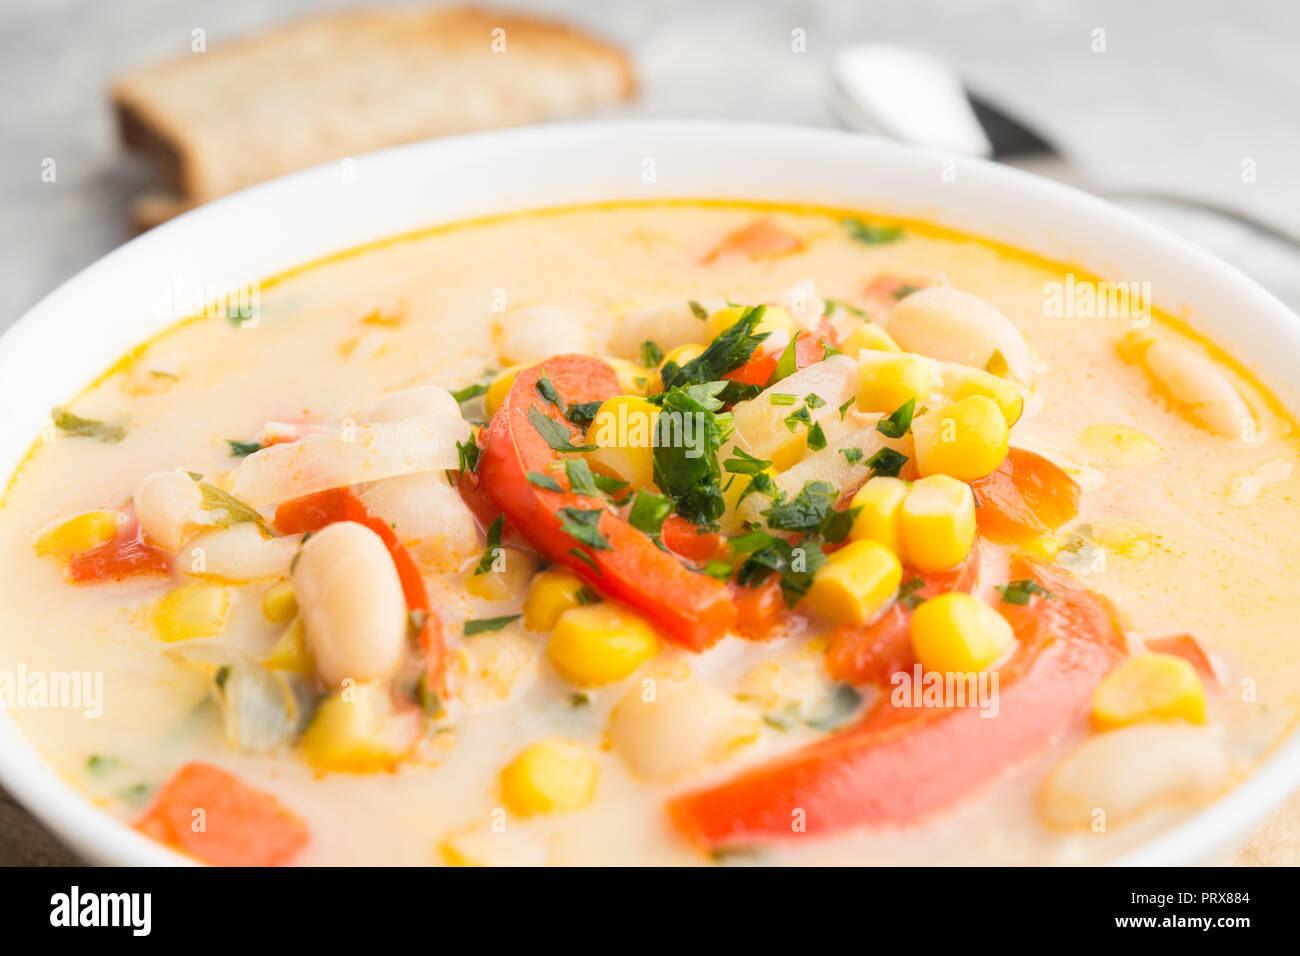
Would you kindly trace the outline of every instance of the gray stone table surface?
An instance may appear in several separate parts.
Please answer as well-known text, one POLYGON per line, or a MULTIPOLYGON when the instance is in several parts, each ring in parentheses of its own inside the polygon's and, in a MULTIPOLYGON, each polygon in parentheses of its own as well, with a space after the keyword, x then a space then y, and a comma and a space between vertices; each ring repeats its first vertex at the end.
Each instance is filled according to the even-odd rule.
MULTIPOLYGON (((946 56, 985 89, 1030 117, 1086 167, 1108 177, 1211 194, 1300 226, 1300 3, 1285 0, 1226 3, 1208 0, 758 0, 500 0, 499 5, 561 16, 603 34, 632 51, 643 89, 631 115, 738 119, 834 126, 825 95, 828 58, 843 45, 871 40, 911 44, 946 56), (789 38, 796 27, 807 31, 807 52, 792 54, 789 38), (1244 182, 1241 170, 1249 160, 1257 172, 1254 182, 1244 182), (1094 51, 1096 30, 1105 30, 1105 52, 1094 51)), ((192 29, 205 28, 210 44, 309 12, 365 5, 355 0, 2 0, 0 15, 0 331, 63 280, 129 238, 126 208, 148 175, 117 144, 105 93, 111 77, 128 67, 186 49, 192 29), (57 162, 57 181, 41 182, 42 161, 57 162)), ((1300 308, 1300 260, 1290 250, 1230 223, 1154 205, 1135 207, 1245 270, 1294 308, 1300 308)), ((70 861, 73 857, 0 793, 0 864, 70 861)), ((1297 862, 1295 821, 1279 818, 1270 843, 1251 847, 1246 860, 1297 862)))

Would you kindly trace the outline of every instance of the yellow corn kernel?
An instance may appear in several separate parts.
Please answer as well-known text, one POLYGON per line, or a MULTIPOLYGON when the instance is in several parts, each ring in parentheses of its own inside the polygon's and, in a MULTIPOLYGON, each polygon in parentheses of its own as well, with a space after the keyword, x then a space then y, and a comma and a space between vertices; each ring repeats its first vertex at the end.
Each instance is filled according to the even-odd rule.
POLYGON ((851 357, 857 356, 862 349, 899 353, 903 351, 883 328, 870 322, 863 322, 848 334, 841 345, 841 352, 851 357))
POLYGON ((321 701, 301 741, 303 752, 309 764, 319 770, 356 773, 370 773, 388 769, 408 752, 414 740, 412 723, 392 715, 388 692, 383 686, 361 681, 348 689, 330 694, 321 701))
POLYGON ((1080 444, 1090 460, 1103 464, 1127 466, 1145 464, 1158 460, 1162 454, 1160 446, 1152 439, 1138 430, 1120 425, 1095 424, 1086 427, 1081 434, 1080 444))
POLYGON ((574 684, 585 687, 599 686, 627 678, 643 663, 657 654, 660 648, 660 641, 653 627, 640 616, 623 606, 612 601, 566 610, 554 626, 548 646, 548 656, 558 672, 574 684))
POLYGON ((1024 409, 1024 396, 1012 383, 989 372, 971 367, 949 364, 943 368, 943 391, 948 400, 957 401, 975 395, 982 395, 994 401, 1001 411, 1009 427, 1014 425, 1020 418, 1024 409))
MULTIPOLYGON (((734 512, 740 503, 745 492, 754 479, 752 475, 724 473, 723 480, 723 500, 728 511, 734 512)), ((774 466, 763 469, 762 473, 770 479, 775 479, 777 472, 774 466)), ((751 495, 759 493, 756 489, 751 495)))
POLYGON ((934 364, 928 359, 911 353, 862 350, 859 354, 859 361, 856 406, 860 411, 892 413, 909 400, 922 401, 934 383, 934 364))
MULTIPOLYGON (((784 309, 769 305, 765 309, 763 314, 755 328, 755 334, 785 332, 788 336, 793 337, 798 328, 789 313, 784 309)), ((747 306, 737 305, 726 307, 715 312, 707 319, 706 328, 710 339, 715 338, 736 323, 747 310, 747 306)))
POLYGON ((462 867, 498 867, 517 866, 540 867, 547 863, 546 847, 539 839, 522 828, 497 828, 475 823, 447 834, 438 847, 447 865, 462 867))
POLYGON ((580 596, 585 586, 582 580, 567 571, 559 570, 547 570, 533 577, 524 605, 524 624, 527 629, 537 632, 547 632, 552 631, 563 613, 583 604, 580 596))
POLYGON ((628 360, 615 357, 604 357, 604 361, 612 367, 623 391, 628 394, 643 397, 647 395, 652 384, 658 382, 657 370, 648 369, 628 360))
POLYGON ((36 547, 38 553, 46 556, 67 557, 92 550, 106 543, 115 537, 122 515, 116 511, 99 510, 85 513, 66 520, 44 531, 37 540, 36 547))
POLYGON ((1055 535, 1049 532, 1026 539, 1018 543, 1018 548, 1027 555, 1046 561, 1053 561, 1062 549, 1062 544, 1055 535))
POLYGON ((926 671, 957 674, 982 671, 1003 657, 1015 640, 1010 624, 994 609, 971 595, 959 592, 949 592, 927 600, 917 607, 911 620, 911 641, 918 660, 926 671))
POLYGON ((898 528, 902 549, 900 553, 911 567, 924 572, 943 571, 956 566, 967 556, 974 542, 976 526, 974 498, 970 485, 946 475, 939 474, 919 479, 908 490, 898 517, 898 528))
POLYGON ((982 477, 995 470, 1007 455, 1009 432, 1006 420, 996 402, 984 395, 973 395, 914 418, 912 426, 918 471, 923 475, 944 474, 967 481, 982 477))
POLYGON ((595 793, 598 771, 595 757, 585 749, 571 742, 557 738, 547 738, 530 745, 503 769, 501 776, 502 795, 508 808, 521 816, 581 809, 591 801, 595 793))
POLYGON ((585 444, 598 446, 595 450, 587 453, 587 462, 593 470, 627 482, 633 490, 652 485, 654 477, 653 442, 659 408, 641 397, 620 394, 603 402, 589 427, 585 444))
POLYGON ((1109 730, 1146 720, 1182 719, 1194 723, 1204 723, 1206 719, 1206 694, 1193 665, 1181 656, 1157 653, 1144 653, 1129 659, 1118 666, 1098 685, 1093 695, 1092 722, 1099 730, 1109 730))
POLYGON ((908 487, 907 482, 894 477, 877 476, 868 480, 851 500, 850 509, 859 509, 849 534, 850 540, 875 540, 900 556, 899 515, 908 487))
POLYGON ((522 365, 512 365, 501 371, 489 386, 484 396, 485 410, 489 416, 493 415, 502 403, 513 385, 514 379, 517 372, 526 367, 522 365))
POLYGON ((262 596, 261 605, 264 616, 270 621, 276 623, 282 623, 293 619, 298 610, 295 596, 290 581, 281 581, 267 589, 262 596))
POLYGON ((154 621, 162 641, 173 642, 216 635, 223 630, 231 605, 231 589, 221 585, 204 583, 191 583, 176 588, 159 601, 154 611, 154 621))
POLYGON ((901 580, 901 565, 895 553, 876 540, 858 540, 851 542, 828 556, 826 564, 818 570, 804 600, 810 611, 832 624, 863 624, 873 619, 897 591, 901 580))
POLYGON ((266 667, 275 670, 285 670, 302 674, 310 674, 313 669, 311 658, 306 644, 305 629, 300 618, 296 617, 273 646, 269 655, 263 662, 266 667))
POLYGON ((536 559, 530 554, 513 548, 501 547, 492 556, 490 568, 482 574, 471 573, 466 582, 466 590, 472 595, 485 600, 500 601, 515 597, 526 589, 537 568, 536 559))

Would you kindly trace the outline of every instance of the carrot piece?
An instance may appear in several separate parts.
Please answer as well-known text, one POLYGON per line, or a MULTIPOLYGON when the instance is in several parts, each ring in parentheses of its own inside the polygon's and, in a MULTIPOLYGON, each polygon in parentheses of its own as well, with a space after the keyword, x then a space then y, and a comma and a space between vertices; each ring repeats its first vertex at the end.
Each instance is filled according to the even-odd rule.
POLYGON ((180 768, 159 790, 150 805, 133 825, 152 838, 204 862, 219 866, 278 866, 290 863, 308 841, 308 830, 304 822, 271 794, 253 787, 218 767, 193 761, 180 768))
POLYGON ((445 646, 440 619, 431 608, 423 578, 415 561, 400 541, 391 526, 367 507, 351 488, 345 486, 314 493, 278 505, 273 523, 277 530, 287 534, 315 532, 332 523, 350 521, 364 525, 379 536, 389 551, 399 578, 408 610, 424 612, 418 640, 426 658, 425 683, 438 693, 443 691, 445 646))
POLYGON ((786 840, 803 835, 825 835, 854 825, 904 825, 951 806, 998 776, 1046 749, 1086 711, 1094 687, 1123 655, 1123 638, 1106 599, 1076 587, 1068 574, 1021 558, 1012 561, 1013 577, 1034 579, 1056 595, 1052 599, 1035 598, 1028 606, 999 605, 1018 637, 1018 647, 1010 661, 999 669, 996 716, 986 719, 978 707, 915 707, 886 695, 857 726, 711 788, 671 800, 668 810, 678 829, 704 848, 786 840))
POLYGON ((663 525, 661 538, 663 543, 668 549, 681 557, 694 562, 704 562, 714 557, 720 546, 722 540, 721 535, 701 532, 695 525, 678 515, 672 514, 666 518, 663 525))
POLYGON ((172 556, 166 551, 147 542, 138 521, 133 517, 122 523, 113 539, 90 551, 75 555, 69 560, 68 573, 72 581, 78 584, 92 584, 123 580, 128 578, 172 574, 172 556))
POLYGON ((796 252, 802 248, 802 241, 769 218, 759 218, 725 236, 722 241, 701 260, 703 264, 709 264, 726 255, 743 254, 752 259, 771 257, 796 252))
MULTIPOLYGON (((778 352, 771 352, 756 355, 742 365, 723 375, 724 379, 752 385, 764 386, 768 383, 776 369, 780 357, 778 352)), ((795 347, 796 369, 801 369, 820 361, 825 357, 828 337, 799 334, 795 347)))
POLYGON ((1210 659, 1198 641, 1189 633, 1153 639, 1145 642, 1146 648, 1151 652, 1170 654, 1181 657, 1191 663, 1200 676, 1208 682, 1217 684, 1218 678, 1210 659))
POLYGON ((1002 543, 1018 543, 1053 531, 1077 516, 1081 488, 1063 470, 1045 458, 1030 451, 1012 447, 1000 466, 989 475, 970 483, 979 506, 976 511, 979 532, 991 540, 1002 543))
MULTIPOLYGON (((835 679, 854 684, 874 683, 887 685, 894 673, 911 669, 916 660, 911 644, 910 625, 912 610, 903 602, 895 602, 879 619, 867 625, 842 625, 832 633, 826 656, 827 670, 835 679)), ((923 573, 905 569, 902 578, 904 583, 919 579, 923 583, 911 593, 922 600, 952 591, 971 592, 979 576, 979 548, 977 544, 962 564, 950 571, 923 573)))
POLYGON ((717 640, 734 623, 735 611, 724 584, 685 567, 677 557, 659 548, 649 537, 606 508, 603 499, 538 487, 527 480, 530 472, 546 474, 559 456, 529 419, 539 413, 561 426, 576 444, 581 438, 553 405, 540 395, 535 386, 544 373, 566 404, 599 401, 621 392, 614 370, 602 360, 582 355, 558 355, 516 374, 512 387, 484 433, 477 473, 483 489, 516 530, 539 551, 570 570, 595 589, 630 604, 662 628, 670 639, 698 651, 717 640), (595 527, 606 543, 607 549, 582 545, 565 530, 557 514, 564 508, 601 511, 595 527))

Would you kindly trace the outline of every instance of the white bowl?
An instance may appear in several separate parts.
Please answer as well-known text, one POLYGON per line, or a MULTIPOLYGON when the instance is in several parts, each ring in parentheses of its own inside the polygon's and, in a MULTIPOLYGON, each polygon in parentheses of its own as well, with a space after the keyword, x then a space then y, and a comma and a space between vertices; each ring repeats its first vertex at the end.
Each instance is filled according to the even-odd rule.
MULTIPOLYGON (((0 339, 0 479, 7 480, 47 420, 50 408, 71 397, 132 346, 184 315, 176 289, 232 289, 320 256, 425 226, 507 211, 616 199, 739 198, 833 205, 926 220, 1042 254, 1110 279, 1150 282, 1155 304, 1187 319, 1253 369, 1293 409, 1300 391, 1300 320, 1270 294, 1236 270, 1161 228, 1091 196, 986 162, 838 132, 802 128, 709 122, 613 122, 524 128, 421 143, 333 163, 275 180, 197 209, 130 242, 74 277, 32 309, 0 339)), ((0 783, 86 860, 120 864, 178 863, 183 859, 95 808, 44 763, 7 712, 0 712, 0 783)), ((1137 865, 1211 861, 1230 851, 1300 783, 1300 732, 1294 732, 1247 781, 1182 824, 1147 842, 1121 861, 1137 865)))

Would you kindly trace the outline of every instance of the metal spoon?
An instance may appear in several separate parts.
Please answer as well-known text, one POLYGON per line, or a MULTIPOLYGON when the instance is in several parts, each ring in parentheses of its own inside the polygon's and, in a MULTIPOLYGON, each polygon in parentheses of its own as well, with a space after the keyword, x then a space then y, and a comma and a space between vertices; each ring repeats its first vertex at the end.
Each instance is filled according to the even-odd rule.
POLYGON ((1236 222, 1300 249, 1300 234, 1293 229, 1217 199, 1148 187, 1134 187, 1107 183, 1085 172, 1057 145, 972 90, 952 66, 940 58, 910 47, 866 43, 839 51, 832 65, 832 108, 844 126, 856 131, 885 135, 900 141, 989 158, 1024 167, 1108 198, 1156 202, 1201 210, 1236 222))

